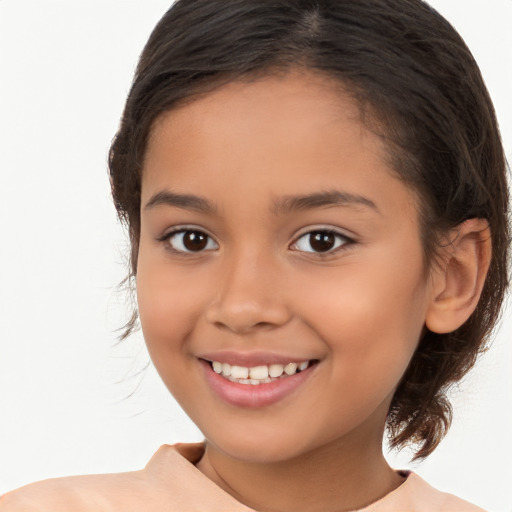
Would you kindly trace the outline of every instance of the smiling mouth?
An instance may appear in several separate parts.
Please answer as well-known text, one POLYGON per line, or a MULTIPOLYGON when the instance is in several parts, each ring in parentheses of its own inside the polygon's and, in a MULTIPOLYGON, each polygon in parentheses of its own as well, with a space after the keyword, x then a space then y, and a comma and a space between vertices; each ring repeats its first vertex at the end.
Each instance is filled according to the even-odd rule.
POLYGON ((285 364, 279 364, 261 365, 249 367, 234 365, 217 361, 206 361, 214 372, 228 381, 240 384, 255 385, 267 384, 293 376, 305 370, 318 362, 318 360, 306 360, 299 362, 292 362, 285 364))

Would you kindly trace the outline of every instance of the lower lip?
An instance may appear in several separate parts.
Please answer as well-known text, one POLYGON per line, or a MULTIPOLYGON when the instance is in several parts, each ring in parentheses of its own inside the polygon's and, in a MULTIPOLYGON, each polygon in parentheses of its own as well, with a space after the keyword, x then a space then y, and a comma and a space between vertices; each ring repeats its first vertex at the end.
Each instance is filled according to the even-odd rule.
POLYGON ((212 367, 207 361, 201 360, 201 364, 205 373, 205 376, 212 390, 222 399, 228 403, 239 407, 254 408, 264 407, 278 402, 297 390, 309 377, 316 366, 315 364, 302 371, 291 376, 283 377, 277 379, 269 383, 264 383, 255 385, 249 384, 242 384, 230 381, 213 371, 212 367))

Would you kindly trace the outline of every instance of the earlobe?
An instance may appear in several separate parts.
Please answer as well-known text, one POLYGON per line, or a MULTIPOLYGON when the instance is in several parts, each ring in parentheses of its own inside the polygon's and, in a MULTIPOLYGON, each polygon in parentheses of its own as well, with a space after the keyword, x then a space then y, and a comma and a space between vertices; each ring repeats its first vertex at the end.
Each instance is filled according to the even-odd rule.
POLYGON ((448 243, 441 250, 440 261, 442 262, 439 268, 433 270, 432 281, 432 295, 426 318, 426 327, 433 332, 446 333, 454 331, 466 321, 475 309, 483 289, 491 258, 492 245, 489 226, 487 221, 483 219, 469 219, 450 231, 448 235, 448 243))

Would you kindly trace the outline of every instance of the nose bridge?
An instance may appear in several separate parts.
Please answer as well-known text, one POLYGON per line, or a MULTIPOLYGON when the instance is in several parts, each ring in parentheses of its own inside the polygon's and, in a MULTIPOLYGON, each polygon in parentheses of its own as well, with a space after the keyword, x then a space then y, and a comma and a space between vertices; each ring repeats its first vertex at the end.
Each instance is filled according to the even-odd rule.
POLYGON ((285 300, 280 277, 282 273, 277 256, 261 247, 247 246, 233 249, 232 253, 223 259, 217 278, 218 290, 214 301, 208 311, 208 320, 218 326, 223 327, 235 332, 246 332, 256 329, 275 327, 285 324, 289 318, 288 306, 285 300))

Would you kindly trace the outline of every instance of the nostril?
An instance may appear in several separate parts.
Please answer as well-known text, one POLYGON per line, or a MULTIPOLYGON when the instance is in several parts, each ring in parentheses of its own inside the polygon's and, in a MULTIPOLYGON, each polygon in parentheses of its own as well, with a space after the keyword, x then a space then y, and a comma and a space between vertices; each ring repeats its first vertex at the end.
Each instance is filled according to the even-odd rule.
POLYGON ((268 289, 264 294, 255 284, 254 289, 247 287, 242 290, 238 287, 225 287, 222 294, 218 295, 205 311, 206 321, 220 329, 225 329, 238 334, 243 334, 255 331, 269 330, 285 324, 290 320, 291 316, 286 300, 274 292, 270 293, 268 289))
POLYGON ((281 323, 274 323, 266 321, 253 322, 250 317, 235 316, 237 317, 227 317, 222 320, 216 320, 212 322, 214 326, 222 330, 226 330, 238 334, 248 334, 257 331, 268 331, 276 328, 282 325, 281 323))
POLYGON ((268 322, 259 322, 254 325, 255 328, 264 329, 270 329, 274 327, 274 326, 272 323, 268 322))

